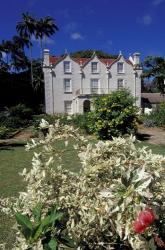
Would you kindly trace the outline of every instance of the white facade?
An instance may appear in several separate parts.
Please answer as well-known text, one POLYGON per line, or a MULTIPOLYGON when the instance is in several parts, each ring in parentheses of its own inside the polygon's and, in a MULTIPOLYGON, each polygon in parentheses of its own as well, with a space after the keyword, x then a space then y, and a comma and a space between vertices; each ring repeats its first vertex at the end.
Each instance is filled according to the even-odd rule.
POLYGON ((64 113, 72 114, 81 113, 90 110, 90 101, 94 93, 95 94, 107 94, 118 89, 125 88, 129 89, 133 96, 137 98, 136 104, 139 108, 141 105, 141 77, 142 70, 140 66, 139 53, 134 53, 134 55, 127 60, 120 53, 117 59, 99 59, 95 53, 91 58, 71 58, 69 53, 62 57, 53 57, 49 55, 49 50, 44 50, 44 68, 43 66, 45 85, 45 110, 47 114, 64 113))

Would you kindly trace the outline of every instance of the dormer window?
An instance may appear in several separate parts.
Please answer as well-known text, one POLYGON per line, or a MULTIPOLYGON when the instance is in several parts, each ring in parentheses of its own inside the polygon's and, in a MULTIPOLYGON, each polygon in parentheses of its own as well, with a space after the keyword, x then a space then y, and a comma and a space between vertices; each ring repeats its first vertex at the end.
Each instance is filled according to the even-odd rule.
POLYGON ((69 61, 64 61, 64 73, 71 73, 71 62, 69 61))
POLYGON ((118 62, 117 67, 117 73, 124 73, 124 63, 122 62, 118 62))
POLYGON ((91 72, 94 73, 98 73, 98 62, 91 62, 91 72))

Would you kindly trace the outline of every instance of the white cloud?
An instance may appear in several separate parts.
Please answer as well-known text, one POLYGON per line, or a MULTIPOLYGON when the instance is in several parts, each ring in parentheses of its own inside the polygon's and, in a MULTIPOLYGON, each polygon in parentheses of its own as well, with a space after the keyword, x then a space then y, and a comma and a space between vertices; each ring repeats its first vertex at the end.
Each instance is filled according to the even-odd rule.
POLYGON ((153 0, 152 3, 153 6, 157 6, 164 2, 164 0, 153 0))
POLYGON ((145 26, 149 26, 152 22, 152 17, 148 14, 147 14, 142 17, 137 19, 138 23, 140 23, 144 25, 145 26))
POLYGON ((71 39, 76 40, 83 40, 84 39, 84 35, 83 37, 82 34, 78 32, 75 32, 70 35, 71 39))

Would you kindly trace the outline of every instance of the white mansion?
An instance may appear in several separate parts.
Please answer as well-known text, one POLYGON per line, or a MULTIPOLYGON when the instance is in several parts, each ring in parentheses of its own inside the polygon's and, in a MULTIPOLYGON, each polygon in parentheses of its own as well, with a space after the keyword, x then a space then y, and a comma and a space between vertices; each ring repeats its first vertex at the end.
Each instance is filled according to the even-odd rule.
POLYGON ((126 88, 130 90, 133 96, 137 98, 136 105, 140 107, 141 105, 141 77, 142 69, 140 65, 140 53, 134 53, 132 57, 130 55, 129 59, 125 59, 121 53, 119 55, 117 59, 106 59, 98 58, 96 54, 94 53, 91 58, 72 58, 68 53, 61 57, 50 56, 49 50, 44 50, 44 64, 43 68, 44 72, 45 88, 45 110, 47 114, 62 113, 73 114, 86 112, 90 110, 90 100, 94 94, 107 94, 117 89, 126 88))

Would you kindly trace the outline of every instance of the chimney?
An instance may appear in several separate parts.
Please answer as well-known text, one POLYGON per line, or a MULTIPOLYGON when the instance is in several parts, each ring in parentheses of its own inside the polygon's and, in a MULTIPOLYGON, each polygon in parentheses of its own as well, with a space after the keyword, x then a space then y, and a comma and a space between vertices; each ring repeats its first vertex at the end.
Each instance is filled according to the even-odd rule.
POLYGON ((49 49, 44 49, 44 59, 43 66, 49 66, 50 62, 49 57, 49 53, 50 53, 49 49))
POLYGON ((140 53, 136 52, 133 54, 133 59, 135 67, 137 65, 140 65, 140 53))

